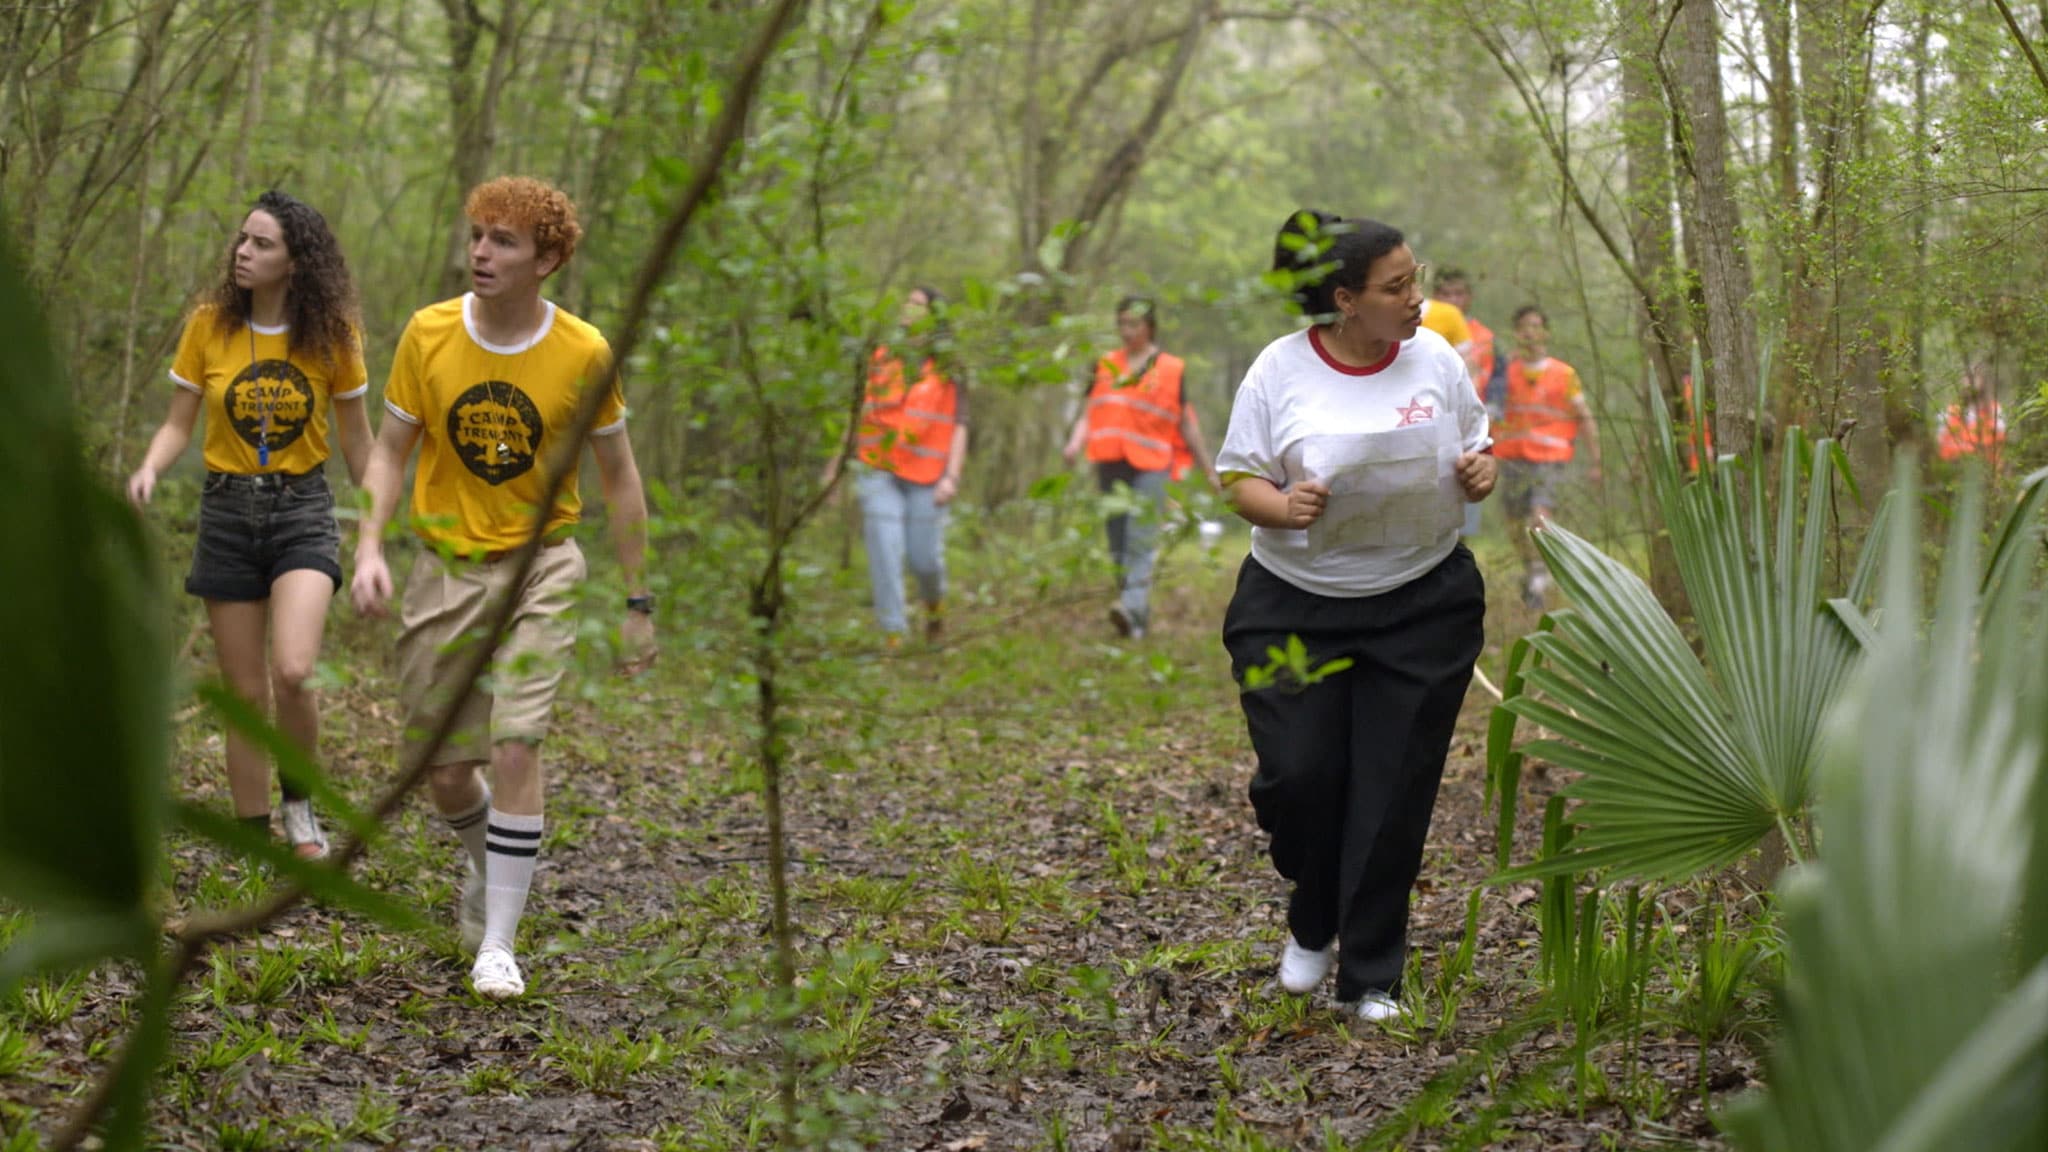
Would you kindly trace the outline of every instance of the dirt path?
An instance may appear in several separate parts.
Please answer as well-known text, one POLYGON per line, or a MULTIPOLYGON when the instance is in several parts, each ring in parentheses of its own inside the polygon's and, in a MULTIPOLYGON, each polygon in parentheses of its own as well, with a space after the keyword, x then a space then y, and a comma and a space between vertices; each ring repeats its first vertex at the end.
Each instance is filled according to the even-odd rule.
MULTIPOLYGON (((1145 647, 1111 644, 1092 612, 1040 613, 1018 628, 975 635, 999 614, 963 607, 946 650, 799 663, 792 824, 803 943, 807 1129, 814 1145, 947 1149, 1324 1148, 1355 1141, 1393 1148, 1397 1111, 1410 1148, 1713 1147, 1694 1090, 1696 1046, 1654 1025, 1631 1080, 1622 1048, 1598 1052, 1609 1089, 1579 1113, 1557 1028, 1496 1035, 1535 1003, 1533 888, 1486 895, 1471 979, 1441 988, 1442 954, 1460 943, 1468 895, 1491 868, 1493 815, 1482 804, 1484 694, 1474 689, 1444 788, 1413 921, 1425 1023, 1403 1034, 1347 1025, 1326 998, 1288 998, 1270 984, 1283 896, 1243 797, 1250 759, 1213 629, 1230 573, 1215 564, 1183 568, 1145 647), (1442 1092, 1424 1093, 1430 1079, 1463 1070, 1442 1092)), ((760 1026, 768 964, 763 823, 743 748, 745 697, 715 672, 724 656, 671 650, 660 680, 579 708, 552 746, 557 788, 525 941, 531 996, 511 1006, 470 999, 451 940, 409 940, 318 909, 219 959, 179 1013, 179 1055, 157 1098, 169 1147, 736 1148, 758 1146, 765 1130, 770 1046, 760 1026)), ((53 1106, 103 1060, 133 977, 105 972, 4 1017, 26 1046, 11 1065, 0 1037, 0 1115, 48 1127, 53 1106)), ((363 793, 386 767, 391 685, 367 657, 353 686, 330 693, 329 745, 346 784, 363 793)), ((415 808, 365 874, 447 920, 457 877, 453 844, 415 808)), ((241 870, 193 847, 178 858, 181 903, 231 898, 241 870)), ((1708 1064, 1717 1091, 1741 1085, 1755 1072, 1744 1048, 1723 1046, 1708 1064)), ((217 747, 201 726, 189 734, 192 785, 216 789, 217 747)))

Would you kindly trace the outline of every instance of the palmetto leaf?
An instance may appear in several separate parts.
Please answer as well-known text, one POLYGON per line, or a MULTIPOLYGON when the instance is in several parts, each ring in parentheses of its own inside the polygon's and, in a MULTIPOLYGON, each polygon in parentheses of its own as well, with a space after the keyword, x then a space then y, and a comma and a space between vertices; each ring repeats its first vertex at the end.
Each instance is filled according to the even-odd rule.
MULTIPOLYGON (((1514 876, 1555 874, 1599 868, 1642 879, 1676 879, 1738 860, 1775 826, 1791 834, 1807 810, 1823 720, 1872 632, 1859 608, 1876 568, 1868 551, 1844 589, 1826 589, 1833 483, 1844 459, 1837 445, 1790 431, 1781 456, 1773 519, 1745 466, 1722 464, 1689 483, 1679 469, 1679 447, 1661 400, 1653 398, 1659 442, 1652 469, 1656 494, 1701 637, 1698 653, 1639 576, 1567 529, 1553 524, 1537 533, 1539 548, 1573 608, 1553 614, 1550 629, 1528 638, 1517 691, 1510 690, 1500 709, 1553 734, 1526 749, 1582 774, 1566 791, 1578 802, 1571 817, 1581 830, 1568 852, 1509 873, 1514 876)), ((1489 758, 1505 766, 1514 726, 1495 720, 1489 758)))
MULTIPOLYGON (((1893 517, 1879 641, 1831 720, 1819 815, 1826 838, 1826 862, 1797 867, 1782 884, 1788 974, 1767 1095, 1729 1114, 1727 1125, 1746 1149, 1807 1152, 2039 1149, 2045 1100, 2037 1090, 2048 1029, 2048 963, 2024 941, 2038 938, 2040 923, 2024 924, 2018 965, 2011 944, 2024 911, 2041 918, 2043 875, 2036 782, 2048 737, 2048 645, 2025 579, 1978 579, 1979 499, 1967 494, 1948 543, 1932 627, 1922 629, 1915 501, 1909 464, 1893 517)), ((2008 576, 2029 570, 2039 558, 2037 482, 2006 523, 1998 551, 2011 562, 2008 576)))

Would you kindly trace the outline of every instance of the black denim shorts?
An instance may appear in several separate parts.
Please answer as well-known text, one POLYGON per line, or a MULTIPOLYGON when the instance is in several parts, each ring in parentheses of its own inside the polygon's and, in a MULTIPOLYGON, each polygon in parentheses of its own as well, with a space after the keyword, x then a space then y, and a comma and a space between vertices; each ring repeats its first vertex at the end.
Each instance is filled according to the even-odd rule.
POLYGON ((290 570, 309 569, 327 573, 338 591, 341 585, 340 538, 331 491, 323 473, 316 471, 300 475, 207 473, 200 506, 198 537, 185 587, 189 594, 212 600, 253 601, 269 599, 272 583, 290 570))

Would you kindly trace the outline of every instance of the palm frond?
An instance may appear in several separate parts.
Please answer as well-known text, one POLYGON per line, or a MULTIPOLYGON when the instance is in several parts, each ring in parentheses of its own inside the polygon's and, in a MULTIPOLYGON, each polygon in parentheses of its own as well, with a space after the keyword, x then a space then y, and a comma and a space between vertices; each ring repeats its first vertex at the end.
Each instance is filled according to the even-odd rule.
MULTIPOLYGON (((1792 870, 1782 885, 1788 980, 1781 994, 1781 1029, 1769 1065, 1769 1092, 1725 1119, 1743 1147, 1761 1152, 1920 1152, 2038 1148, 2045 1103, 2035 1087, 2048 1038, 2048 961, 2023 949, 2017 974, 2010 942, 2024 909, 2039 913, 2043 892, 2028 893, 2030 851, 2035 885, 2043 882, 2034 789, 2048 738, 2048 638, 2026 580, 1981 580, 1978 567, 1981 502, 1974 489, 1966 495, 1948 541, 1932 625, 1923 629, 1914 479, 1909 461, 1892 517, 1878 642, 1829 722, 1819 815, 1826 837, 1826 860, 1792 870)), ((2039 558, 2038 502, 2025 499, 2004 524, 1997 550, 2009 575, 2031 570, 2039 558)))

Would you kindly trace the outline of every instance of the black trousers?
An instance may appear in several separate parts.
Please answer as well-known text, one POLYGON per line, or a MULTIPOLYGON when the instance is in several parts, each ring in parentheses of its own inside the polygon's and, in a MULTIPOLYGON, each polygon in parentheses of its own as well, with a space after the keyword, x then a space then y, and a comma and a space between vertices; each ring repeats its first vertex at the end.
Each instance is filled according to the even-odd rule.
POLYGON ((1240 684, 1247 668, 1267 665, 1269 647, 1286 648, 1290 636, 1300 636, 1314 667, 1348 656, 1353 666, 1307 687, 1283 684, 1240 695, 1258 768, 1249 790, 1259 824, 1271 837, 1270 854, 1278 872, 1294 884, 1287 917, 1295 939, 1309 949, 1339 944, 1338 998, 1350 1001, 1371 990, 1398 995, 1405 964, 1410 894, 1419 870, 1446 756, 1472 670, 1483 643, 1484 585, 1471 554, 1461 543, 1436 568, 1400 587, 1368 598, 1332 598, 1301 590, 1247 557, 1225 619, 1223 639, 1240 684))

